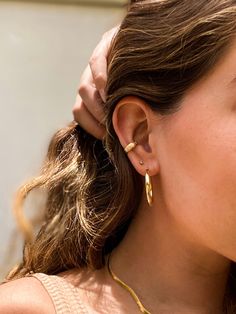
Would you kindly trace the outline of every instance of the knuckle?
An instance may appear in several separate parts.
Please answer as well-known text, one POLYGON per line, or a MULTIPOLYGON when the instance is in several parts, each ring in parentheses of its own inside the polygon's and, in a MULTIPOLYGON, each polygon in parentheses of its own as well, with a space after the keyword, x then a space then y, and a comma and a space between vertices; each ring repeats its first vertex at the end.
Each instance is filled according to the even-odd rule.
POLYGON ((78 90, 78 94, 82 97, 83 95, 88 93, 88 84, 83 83, 79 86, 78 90))
POLYGON ((72 113, 75 120, 76 120, 77 116, 77 108, 74 106, 72 109, 72 113))
POLYGON ((74 105, 73 109, 72 107, 72 113, 75 119, 75 121, 78 117, 78 113, 80 109, 79 108, 77 105, 74 105))
POLYGON ((96 79, 99 80, 105 79, 104 78, 104 73, 100 72, 98 72, 95 76, 96 79))
POLYGON ((94 78, 95 82, 100 82, 98 83, 103 82, 105 81, 105 76, 103 72, 99 72, 97 73, 96 73, 94 78))
POLYGON ((73 107, 72 110, 72 112, 74 116, 75 117, 77 118, 80 113, 83 109, 83 103, 81 100, 80 102, 76 102, 73 107))
POLYGON ((77 121, 78 117, 78 109, 74 106, 72 109, 72 113, 75 121, 77 121))

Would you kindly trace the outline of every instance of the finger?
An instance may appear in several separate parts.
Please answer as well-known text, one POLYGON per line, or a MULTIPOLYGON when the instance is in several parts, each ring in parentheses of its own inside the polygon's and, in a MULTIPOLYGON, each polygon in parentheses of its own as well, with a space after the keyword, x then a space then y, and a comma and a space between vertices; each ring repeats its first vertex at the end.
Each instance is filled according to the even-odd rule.
POLYGON ((93 77, 94 82, 96 86, 96 87, 101 93, 102 98, 104 98, 104 94, 102 95, 103 91, 104 92, 107 80, 107 58, 111 42, 113 37, 116 33, 119 27, 115 27, 103 35, 102 39, 96 47, 90 59, 89 63, 93 77))
POLYGON ((103 103, 99 93, 95 87, 93 82, 92 79, 92 74, 89 66, 88 65, 84 72, 81 79, 82 83, 79 88, 78 92, 89 112, 101 123, 103 122, 105 116, 102 104, 103 103))
POLYGON ((102 90, 104 91, 105 89, 106 84, 107 80, 107 51, 105 56, 104 54, 104 50, 101 46, 100 49, 100 53, 98 49, 96 53, 90 60, 89 63, 91 70, 94 83, 96 87, 99 91, 102 90))
POLYGON ((102 124, 105 118, 105 114, 103 109, 102 106, 103 102, 98 91, 90 85, 81 85, 81 86, 79 89, 79 95, 80 95, 82 99, 84 104, 86 104, 86 107, 92 116, 102 124))
POLYGON ((87 109, 79 95, 77 95, 75 104, 73 108, 73 113, 75 121, 87 132, 94 136, 94 137, 99 139, 101 140, 105 135, 105 127, 100 124, 90 113, 87 109))

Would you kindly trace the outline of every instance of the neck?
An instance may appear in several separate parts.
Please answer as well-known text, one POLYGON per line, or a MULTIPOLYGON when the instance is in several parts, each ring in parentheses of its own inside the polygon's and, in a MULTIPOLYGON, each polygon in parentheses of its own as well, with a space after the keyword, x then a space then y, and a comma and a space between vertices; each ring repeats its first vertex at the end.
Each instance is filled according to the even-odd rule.
POLYGON ((169 220, 160 208, 144 208, 147 206, 142 204, 124 239, 113 252, 110 261, 111 267, 115 274, 135 291, 146 308, 152 313, 162 312, 173 313, 222 313, 222 308, 229 271, 230 265, 230 261, 214 252, 204 247, 197 244, 197 242, 182 230, 178 230, 174 223, 169 220))

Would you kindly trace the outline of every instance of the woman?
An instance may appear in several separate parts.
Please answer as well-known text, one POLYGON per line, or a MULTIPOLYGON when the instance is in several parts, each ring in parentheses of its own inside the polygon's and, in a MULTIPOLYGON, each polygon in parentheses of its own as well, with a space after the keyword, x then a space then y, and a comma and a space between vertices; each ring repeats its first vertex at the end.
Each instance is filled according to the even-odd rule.
POLYGON ((22 263, 8 275, 8 283, 0 287, 0 313, 192 313, 236 313, 235 282, 234 272, 236 257, 235 207, 236 165, 236 118, 235 113, 236 91, 236 0, 203 0, 195 1, 160 0, 136 2, 131 6, 111 44, 109 51, 104 124, 106 132, 102 143, 74 123, 54 136, 41 175, 20 189, 16 204, 16 210, 27 239, 22 263), (36 238, 32 239, 27 223, 20 216, 22 202, 29 192, 38 187, 46 191, 47 199, 43 224, 36 238))

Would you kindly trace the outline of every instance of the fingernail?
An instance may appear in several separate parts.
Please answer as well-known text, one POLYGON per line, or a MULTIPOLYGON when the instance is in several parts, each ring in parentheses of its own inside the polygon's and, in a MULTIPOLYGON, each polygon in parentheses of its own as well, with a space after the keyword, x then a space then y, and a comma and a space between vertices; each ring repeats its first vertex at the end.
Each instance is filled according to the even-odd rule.
POLYGON ((104 103, 105 103, 106 99, 105 91, 102 89, 98 91, 100 92, 99 93, 104 103))

